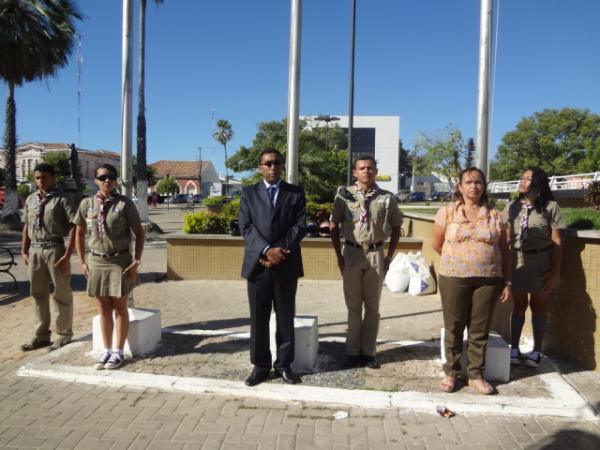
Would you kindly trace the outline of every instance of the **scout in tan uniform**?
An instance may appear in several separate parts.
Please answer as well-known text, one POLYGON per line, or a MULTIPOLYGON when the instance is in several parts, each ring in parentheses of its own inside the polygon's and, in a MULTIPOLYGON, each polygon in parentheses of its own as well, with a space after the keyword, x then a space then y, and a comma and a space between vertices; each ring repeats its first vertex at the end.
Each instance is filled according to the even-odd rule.
POLYGON ((34 177, 38 190, 26 199, 23 211, 24 226, 22 240, 22 257, 28 268, 31 288, 30 292, 35 301, 35 309, 38 322, 34 338, 21 347, 24 352, 50 345, 50 326, 49 283, 51 280, 54 287, 53 298, 56 312, 55 331, 59 336, 50 347, 52 351, 69 343, 72 337, 73 305, 73 298, 70 282, 70 258, 74 245, 74 228, 71 223, 74 213, 72 206, 63 194, 55 189, 54 169, 52 165, 41 163, 34 168, 34 177), (65 250, 64 238, 69 235, 68 245, 65 250))
POLYGON ((509 225, 509 240, 511 252, 512 282, 514 300, 511 318, 511 364, 518 365, 521 359, 525 359, 525 365, 536 368, 541 360, 542 343, 545 327, 547 302, 552 288, 556 283, 559 274, 561 254, 561 238, 559 230, 566 228, 559 206, 555 201, 549 186, 548 176, 544 171, 536 167, 530 167, 523 172, 518 186, 519 198, 508 204, 505 210, 506 218, 509 225), (531 306, 534 343, 534 350, 522 356, 519 348, 519 342, 528 304, 531 306))
POLYGON ((357 180, 355 185, 339 188, 335 197, 331 220, 331 237, 343 279, 345 301, 348 309, 348 328, 346 342, 346 367, 365 365, 371 368, 379 368, 379 364, 375 357, 377 336, 380 316, 379 311, 379 303, 383 281, 399 239, 402 219, 394 194, 380 189, 375 183, 377 173, 376 160, 370 156, 363 156, 355 161, 353 174, 357 180), (390 241, 386 256, 384 256, 383 241, 391 234, 390 241), (343 254, 340 243, 340 233, 345 239, 343 254))
POLYGON ((116 192, 117 182, 117 171, 111 164, 103 164, 95 170, 95 181, 100 189, 95 196, 85 198, 81 203, 74 221, 77 226, 76 239, 77 252, 82 264, 82 270, 87 278, 87 294, 96 298, 96 302, 101 318, 101 328, 104 351, 95 365, 95 369, 117 369, 124 361, 123 350, 129 327, 127 300, 129 292, 137 283, 137 275, 144 244, 144 233, 137 208, 132 201, 116 192), (131 230, 135 235, 135 258, 130 254, 130 247, 132 237, 131 230), (85 257, 85 243, 87 231, 89 253, 87 263, 85 257), (116 327, 116 342, 113 342, 113 331, 116 327), (113 311, 116 317, 113 323, 113 311))

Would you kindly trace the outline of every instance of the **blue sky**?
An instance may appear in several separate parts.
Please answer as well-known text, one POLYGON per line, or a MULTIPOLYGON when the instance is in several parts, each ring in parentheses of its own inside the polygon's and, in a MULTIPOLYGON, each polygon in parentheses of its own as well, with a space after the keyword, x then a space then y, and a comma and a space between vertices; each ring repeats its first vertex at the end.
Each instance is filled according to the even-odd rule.
MULTIPOLYGON (((164 159, 196 159, 201 145, 203 159, 212 159, 219 171, 223 168, 223 149, 212 141, 213 119, 225 118, 232 123, 235 135, 228 148, 233 152, 241 145, 251 145, 258 122, 283 119, 287 111, 287 96, 290 2, 286 0, 167 0, 159 6, 148 0, 146 94, 148 129, 148 162, 164 159)), ((411 149, 419 132, 434 134, 450 124, 456 125, 466 138, 475 136, 480 2, 476 0, 357 0, 355 107, 356 115, 400 115, 400 139, 411 149)), ((492 152, 506 132, 512 130, 521 118, 547 108, 578 107, 600 113, 600 2, 593 0, 494 0, 496 13, 499 8, 499 20, 492 118, 492 152)), ((116 0, 78 2, 86 19, 79 24, 83 39, 81 142, 77 130, 77 71, 75 54, 69 66, 47 81, 26 84, 16 90, 18 142, 76 142, 83 148, 120 151, 121 20, 122 4, 116 0)), ((350 0, 303 0, 303 15, 300 114, 348 114, 348 93, 350 0)), ((0 100, 4 105, 7 88, 3 85, 0 100)), ((136 29, 138 1, 134 1, 136 29)))

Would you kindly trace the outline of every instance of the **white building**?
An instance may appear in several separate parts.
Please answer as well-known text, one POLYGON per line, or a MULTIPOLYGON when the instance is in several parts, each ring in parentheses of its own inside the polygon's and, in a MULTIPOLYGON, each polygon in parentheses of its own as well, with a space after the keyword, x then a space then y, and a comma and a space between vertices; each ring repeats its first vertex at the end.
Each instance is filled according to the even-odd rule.
MULTIPOLYGON (((365 154, 374 156, 378 164, 378 184, 381 188, 396 193, 399 188, 398 170, 399 164, 399 158, 400 120, 399 116, 354 116, 352 136, 352 153, 353 161, 356 156, 365 154)), ((300 118, 308 121, 308 127, 338 126, 347 131, 349 116, 304 116, 300 118)))

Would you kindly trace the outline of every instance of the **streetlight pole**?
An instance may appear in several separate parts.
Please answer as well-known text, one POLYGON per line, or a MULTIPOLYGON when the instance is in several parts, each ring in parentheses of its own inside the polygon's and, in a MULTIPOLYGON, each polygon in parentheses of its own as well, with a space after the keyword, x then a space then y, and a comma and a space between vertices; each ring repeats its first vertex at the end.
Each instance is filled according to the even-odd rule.
POLYGON ((132 51, 133 42, 132 23, 132 0, 123 0, 123 19, 122 42, 122 87, 121 110, 121 177, 123 189, 123 194, 131 199, 132 193, 132 90, 132 71, 133 67, 132 62, 133 58, 132 51))
POLYGON ((352 136, 354 113, 354 77, 355 55, 355 39, 356 7, 356 0, 351 0, 351 28, 350 71, 349 94, 349 109, 348 132, 347 176, 347 185, 350 185, 352 181, 352 136))

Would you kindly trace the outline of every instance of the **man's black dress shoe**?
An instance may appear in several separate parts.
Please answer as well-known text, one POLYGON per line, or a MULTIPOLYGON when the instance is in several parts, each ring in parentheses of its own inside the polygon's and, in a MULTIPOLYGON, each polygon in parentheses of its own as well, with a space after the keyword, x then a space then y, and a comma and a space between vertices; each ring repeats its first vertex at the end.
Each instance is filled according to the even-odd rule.
POLYGON ((289 384, 296 384, 301 383, 301 377, 293 372, 291 369, 287 368, 285 369, 280 369, 276 370, 276 374, 282 378, 284 382, 288 383, 289 384))
POLYGON ((382 366, 380 364, 374 356, 364 356, 363 358, 365 366, 372 369, 378 369, 382 366))
POLYGON ((260 369, 254 368, 252 372, 249 377, 245 381, 246 385, 251 387, 259 384, 265 381, 269 378, 269 370, 265 369, 260 369))

